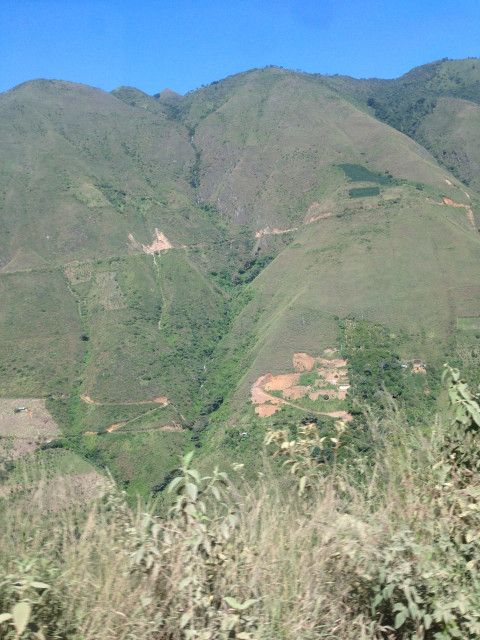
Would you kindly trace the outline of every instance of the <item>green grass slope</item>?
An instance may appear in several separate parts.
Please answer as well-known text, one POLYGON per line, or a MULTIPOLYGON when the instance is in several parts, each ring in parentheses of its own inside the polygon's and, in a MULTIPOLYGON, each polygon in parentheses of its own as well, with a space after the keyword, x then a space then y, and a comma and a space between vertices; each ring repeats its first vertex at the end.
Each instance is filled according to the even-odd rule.
MULTIPOLYGON (((129 234, 139 243, 150 244, 156 227, 174 242, 189 242, 216 235, 212 225, 193 201, 193 193, 188 181, 190 166, 194 161, 194 153, 183 128, 168 120, 158 107, 155 113, 130 104, 98 89, 66 82, 38 80, 21 85, 0 96, 0 124, 2 172, 0 195, 0 208, 5 231, 0 240, 1 267, 15 259, 17 269, 22 268, 21 256, 26 252, 36 252, 44 261, 65 263, 76 259, 101 258, 132 252, 129 234)), ((31 266, 31 257, 24 261, 25 268, 31 266)))
MULTIPOLYGON (((189 111, 184 117, 189 123, 195 114, 199 120, 191 126, 198 154, 199 176, 198 194, 200 199, 214 204, 222 215, 234 224, 249 225, 255 231, 290 228, 302 221, 312 203, 319 201, 324 207, 334 206, 338 200, 338 191, 344 187, 343 174, 333 168, 334 164, 353 163, 365 165, 373 171, 390 172, 397 178, 415 180, 440 187, 449 176, 422 147, 354 106, 317 78, 304 74, 269 68, 229 78, 230 93, 215 102, 216 94, 222 91, 222 82, 198 91, 191 97, 185 98, 189 111), (198 115, 209 96, 210 110, 198 115)), ((175 104, 183 104, 179 98, 175 104)))
POLYGON ((407 184, 389 188, 382 198, 355 199, 341 211, 299 229, 293 241, 259 276, 250 286, 250 300, 237 319, 219 354, 220 361, 242 350, 241 370, 243 375, 236 397, 236 408, 248 406, 249 388, 257 377, 268 372, 276 374, 290 372, 293 353, 302 351, 319 356, 326 347, 335 346, 338 330, 335 318, 353 315, 384 324, 395 332, 404 333, 402 357, 440 361, 454 348, 458 317, 480 316, 480 286, 478 278, 478 263, 480 256, 480 239, 468 220, 465 209, 442 205, 407 184))
POLYGON ((477 57, 460 60, 442 60, 418 67, 396 79, 390 80, 369 79, 359 80, 343 76, 335 76, 321 79, 344 97, 367 109, 376 117, 410 136, 426 147, 436 158, 466 184, 478 190, 478 158, 475 150, 479 147, 478 108, 480 101, 480 61, 477 57))
POLYGON ((440 98, 432 112, 425 116, 418 129, 418 135, 435 156, 467 185, 478 192, 480 188, 480 147, 479 143, 480 121, 480 105, 470 101, 457 98, 440 98))

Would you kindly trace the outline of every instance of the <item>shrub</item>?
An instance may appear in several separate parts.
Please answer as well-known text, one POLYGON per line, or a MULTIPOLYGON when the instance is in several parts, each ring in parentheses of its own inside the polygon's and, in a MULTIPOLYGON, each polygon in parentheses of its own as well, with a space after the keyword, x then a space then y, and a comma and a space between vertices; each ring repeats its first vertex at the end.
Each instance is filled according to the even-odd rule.
POLYGON ((111 486, 88 510, 74 503, 61 515, 41 502, 42 487, 22 486, 0 501, 0 632, 4 638, 46 638, 192 640, 270 640, 340 638, 347 640, 429 640, 472 639, 480 637, 480 487, 478 445, 480 406, 456 370, 446 367, 444 376, 455 418, 446 426, 436 417, 428 434, 407 423, 393 401, 386 402, 382 415, 370 415, 368 432, 373 447, 368 457, 349 447, 348 425, 337 423, 335 432, 325 435, 325 425, 299 424, 292 440, 285 431, 269 431, 265 442, 275 461, 263 463, 257 483, 249 485, 236 464, 237 489, 226 474, 217 470, 205 477, 192 467, 193 452, 187 455, 174 473, 160 506, 139 506, 136 513, 127 507, 124 495, 111 486))

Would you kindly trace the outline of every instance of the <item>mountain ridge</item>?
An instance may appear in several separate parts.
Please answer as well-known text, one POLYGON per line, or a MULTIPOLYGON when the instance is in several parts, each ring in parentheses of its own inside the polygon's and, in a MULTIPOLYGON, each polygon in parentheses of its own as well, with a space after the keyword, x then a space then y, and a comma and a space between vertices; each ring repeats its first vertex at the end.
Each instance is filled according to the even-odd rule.
MULTIPOLYGON (((478 279, 480 209, 475 153, 477 111, 472 100, 447 95, 450 85, 471 61, 459 63, 447 73, 442 61, 414 73, 422 79, 427 71, 434 90, 444 76, 447 88, 416 128, 431 141, 428 148, 378 117, 369 99, 374 83, 268 68, 243 72, 174 99, 150 96, 130 86, 108 92, 75 83, 35 80, 0 95, 0 215, 4 233, 0 235, 0 294, 7 303, 0 313, 4 352, 0 363, 0 394, 4 397, 46 397, 65 436, 84 452, 91 446, 104 464, 108 457, 118 478, 134 480, 132 461, 148 434, 152 457, 169 435, 156 429, 182 428, 181 448, 204 442, 217 449, 226 428, 206 427, 217 423, 251 421, 264 426, 250 402, 250 387, 261 375, 288 373, 294 352, 316 357, 337 344, 341 318, 360 317, 385 326, 401 339, 397 347, 401 357, 426 359, 433 367, 460 346, 476 347, 476 338, 465 319, 480 317, 480 286, 478 279), (454 176, 434 155, 438 145, 448 146, 449 162, 457 162, 454 176), (116 429, 105 438, 92 436, 131 422, 139 434, 116 429), (469 146, 464 148, 463 119, 469 121, 469 146), (468 169, 472 177, 468 186, 457 177, 468 169), (450 128, 441 127, 441 119, 455 113, 450 128), (163 405, 144 408, 158 397, 167 399, 163 405)), ((403 83, 398 100, 406 104, 416 90, 418 77, 407 94, 403 83)), ((386 111, 393 97, 383 91, 376 98, 386 111)), ((161 484, 167 469, 159 469, 149 486, 161 484)), ((310 406, 322 413, 324 400, 317 398, 310 406)), ((471 94, 467 80, 477 72, 470 68, 462 81, 471 94)))

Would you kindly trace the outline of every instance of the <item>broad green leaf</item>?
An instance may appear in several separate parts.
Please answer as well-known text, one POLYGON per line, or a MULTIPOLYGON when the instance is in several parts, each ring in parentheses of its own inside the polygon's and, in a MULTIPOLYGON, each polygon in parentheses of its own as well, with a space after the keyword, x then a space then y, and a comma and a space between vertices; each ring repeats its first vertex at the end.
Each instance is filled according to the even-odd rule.
POLYGON ((12 612, 13 620, 18 637, 21 636, 28 624, 30 618, 31 612, 31 606, 28 602, 22 601, 14 605, 12 612))
POLYGON ((197 498, 198 492, 197 486, 193 483, 189 482, 190 483, 187 483, 185 488, 187 496, 189 497, 192 502, 195 502, 197 498))
POLYGON ((389 583, 383 590, 383 596, 385 599, 389 599, 392 595, 395 587, 394 583, 389 583))
POLYGON ((38 589, 50 589, 50 585, 47 584, 42 582, 33 581, 30 583, 30 587, 31 586, 38 589))
POLYGON ((189 475, 193 477, 195 481, 199 484, 201 481, 199 472, 195 469, 190 469, 188 472, 189 475))
POLYGON ((183 460, 184 466, 188 467, 188 466, 192 459, 194 455, 195 451, 193 450, 189 452, 183 457, 183 460))
POLYGON ((411 617, 414 619, 418 618, 419 610, 418 606, 414 601, 410 601, 408 606, 410 613, 411 617))
POLYGON ((372 614, 375 615, 376 609, 376 608, 378 605, 383 599, 382 595, 381 594, 377 594, 373 600, 371 608, 372 614))
POLYGON ((172 480, 168 486, 167 492, 169 493, 173 491, 184 479, 182 476, 178 476, 172 480))
POLYGON ((408 611, 409 610, 405 609, 404 610, 398 613, 395 618, 394 625, 395 629, 397 629, 401 627, 404 623, 408 616, 408 611))

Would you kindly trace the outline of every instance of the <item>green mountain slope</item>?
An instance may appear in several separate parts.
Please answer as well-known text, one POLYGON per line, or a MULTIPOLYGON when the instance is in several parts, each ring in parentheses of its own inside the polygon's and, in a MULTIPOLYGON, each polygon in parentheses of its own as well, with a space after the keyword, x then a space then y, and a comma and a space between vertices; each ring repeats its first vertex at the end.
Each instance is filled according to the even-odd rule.
POLYGON ((131 253, 129 233, 140 243, 150 244, 157 226, 173 241, 180 237, 200 240, 206 234, 216 233, 206 220, 192 220, 192 193, 186 178, 194 155, 184 131, 167 120, 159 109, 154 115, 140 107, 133 107, 103 91, 71 83, 51 81, 34 81, 20 86, 0 96, 0 134, 2 138, 2 187, 1 194, 2 222, 5 227, 0 246, 2 267, 16 255, 16 268, 22 268, 20 256, 33 250, 49 263, 65 263, 73 260, 131 253), (182 234, 178 233, 178 225, 183 225, 182 234))
POLYGON ((250 387, 259 376, 269 372, 278 374, 290 371, 293 353, 303 351, 318 357, 327 348, 336 344, 338 329, 335 316, 364 317, 387 326, 394 332, 404 334, 402 356, 408 359, 416 357, 439 363, 454 348, 458 317, 480 316, 480 283, 478 277, 478 264, 480 257, 480 238, 469 225, 465 210, 425 200, 424 194, 406 185, 390 189, 392 193, 349 208, 301 228, 291 243, 262 273, 250 286, 251 300, 236 321, 226 341, 227 354, 234 354, 249 333, 252 337, 242 363, 244 376, 236 399, 243 410, 248 403, 250 387))
POLYGON ((337 90, 345 97, 369 108, 370 112, 383 121, 412 137, 431 151, 434 156, 461 180, 473 188, 479 189, 477 150, 479 146, 478 109, 480 102, 480 61, 477 57, 463 60, 442 60, 415 68, 398 79, 390 80, 367 79, 361 80, 339 76, 324 79, 331 87, 337 90))
MULTIPOLYGON (((162 485, 174 452, 188 446, 211 419, 249 419, 254 411, 249 403, 250 386, 261 374, 288 372, 295 352, 319 356, 338 339, 338 319, 352 315, 381 323, 401 338, 402 356, 438 362, 455 350, 457 328, 480 316, 478 173, 476 138, 475 68, 465 77, 464 96, 440 95, 442 62, 430 72, 430 90, 438 95, 434 107, 415 124, 416 139, 428 140, 429 151, 412 138, 376 118, 369 97, 373 91, 379 104, 393 104, 396 88, 400 105, 421 85, 415 70, 409 81, 356 81, 346 78, 327 78, 272 68, 241 73, 184 96, 164 94, 154 98, 128 86, 110 93, 72 83, 40 80, 26 83, 0 96, 1 173, 0 178, 0 271, 2 355, 0 363, 0 394, 5 397, 48 396, 50 408, 68 438, 83 455, 114 468, 119 477, 134 481, 132 466, 140 450, 149 469, 171 430, 179 430, 157 473, 142 481, 142 492, 162 485), (461 159, 470 187, 459 181, 461 159), (443 167, 432 157, 445 152, 443 167), (456 178, 446 167, 455 164, 456 178)), ((464 331, 465 344, 475 344, 475 332, 464 331)), ((458 82, 445 74, 447 90, 458 82)))
POLYGON ((223 294, 188 254, 187 246, 210 245, 223 241, 225 235, 207 210, 197 206, 189 179, 194 153, 184 127, 168 120, 160 102, 135 90, 117 90, 122 99, 90 87, 55 81, 32 81, 0 96, 2 149, 0 271, 3 302, 0 314, 4 352, 0 381, 3 395, 23 395, 27 392, 42 396, 81 393, 101 402, 142 402, 166 395, 173 404, 180 400, 182 414, 188 417, 203 376, 204 359, 224 327, 223 294), (152 112, 141 104, 125 104, 126 96, 134 103, 132 95, 148 102, 152 112), (170 247, 173 256, 155 257, 155 250, 170 247))
MULTIPOLYGON (((270 228, 284 228, 302 222, 313 202, 320 201, 327 207, 335 207, 341 198, 345 185, 344 175, 335 168, 336 164, 352 162, 368 166, 371 170, 392 173, 395 177, 419 181, 439 187, 444 185, 447 174, 422 147, 356 108, 316 78, 307 75, 275 69, 267 69, 243 74, 230 80, 231 89, 228 98, 223 97, 219 105, 195 124, 193 139, 200 155, 198 192, 201 200, 213 203, 224 217, 238 224, 249 224, 254 231, 270 228)), ((197 91, 192 98, 187 118, 191 119, 196 112, 197 99, 202 107, 207 95, 211 96, 210 105, 214 105, 218 85, 197 91)))

